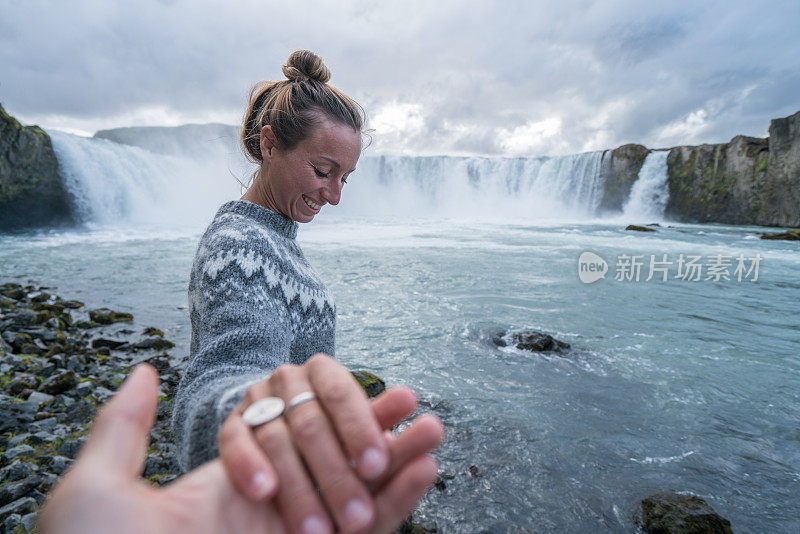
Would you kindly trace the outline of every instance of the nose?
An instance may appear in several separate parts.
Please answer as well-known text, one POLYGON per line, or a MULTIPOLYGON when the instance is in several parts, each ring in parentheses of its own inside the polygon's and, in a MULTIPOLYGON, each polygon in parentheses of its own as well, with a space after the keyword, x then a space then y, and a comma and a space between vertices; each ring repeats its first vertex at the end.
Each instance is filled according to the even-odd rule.
POLYGON ((322 193, 323 200, 332 205, 336 205, 340 202, 342 188, 344 184, 340 181, 342 180, 334 178, 323 188, 322 193))

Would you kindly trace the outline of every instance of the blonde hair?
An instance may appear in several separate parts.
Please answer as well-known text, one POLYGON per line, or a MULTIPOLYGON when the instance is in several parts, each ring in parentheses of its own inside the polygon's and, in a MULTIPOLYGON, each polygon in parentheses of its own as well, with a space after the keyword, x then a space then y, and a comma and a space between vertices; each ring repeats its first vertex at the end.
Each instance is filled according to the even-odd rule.
POLYGON ((276 82, 260 82, 251 89, 241 135, 241 142, 247 157, 257 163, 261 163, 260 134, 263 127, 270 125, 279 148, 290 150, 310 135, 313 128, 325 117, 351 127, 361 134, 365 121, 364 110, 359 104, 339 90, 327 84, 332 74, 320 57, 308 50, 299 50, 292 53, 281 69, 287 80, 276 82))

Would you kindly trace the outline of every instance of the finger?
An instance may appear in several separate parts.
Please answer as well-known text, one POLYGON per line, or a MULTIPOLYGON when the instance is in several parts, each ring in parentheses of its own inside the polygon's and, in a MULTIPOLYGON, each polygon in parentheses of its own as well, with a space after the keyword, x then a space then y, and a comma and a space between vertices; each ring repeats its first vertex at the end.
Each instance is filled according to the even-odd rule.
POLYGON ((243 422, 242 415, 245 407, 259 399, 269 396, 265 380, 251 385, 242 401, 231 412, 221 427, 218 439, 218 445, 220 456, 227 473, 237 490, 255 501, 260 501, 274 496, 278 486, 278 477, 271 463, 256 439, 251 427, 243 422))
POLYGON ((333 422, 333 426, 349 457, 354 460, 358 473, 363 480, 374 480, 381 476, 388 466, 389 460, 386 444, 381 435, 381 429, 373 413, 366 395, 350 372, 340 364, 324 354, 316 354, 306 364, 310 381, 319 398, 323 408, 333 422))
POLYGON ((433 458, 426 454, 413 460, 403 467, 375 497, 377 512, 377 518, 372 530, 374 533, 392 532, 409 514, 433 483, 437 475, 437 465, 433 458))
MULTIPOLYGON (((374 509, 371 497, 363 483, 352 469, 326 413, 317 400, 311 400, 287 409, 285 415, 292 437, 321 493, 340 530, 347 532, 361 532, 368 528, 373 521, 374 509)), ((298 395, 312 391, 305 368, 285 367, 274 373, 271 384, 289 406, 291 400, 298 395)))
POLYGON ((114 396, 100 409, 95 417, 90 434, 78 457, 78 462, 85 460, 102 464, 104 473, 119 474, 128 478, 136 478, 143 470, 150 430, 154 424, 158 399, 159 376, 154 368, 148 364, 138 364, 122 384, 114 396))
POLYGON ((240 414, 231 413, 224 423, 220 431, 218 439, 220 457, 231 480, 236 488, 243 494, 255 501, 271 498, 275 493, 278 487, 278 476, 264 452, 256 439, 251 427, 244 423, 240 414))
POLYGON ((378 488, 387 480, 391 479, 395 474, 399 472, 410 462, 430 452, 441 444, 444 434, 442 422, 435 416, 427 414, 415 419, 408 428, 395 436, 388 444, 390 451, 391 462, 386 474, 382 479, 370 485, 371 490, 378 488))
POLYGON ((333 533, 333 525, 301 458, 297 452, 283 417, 279 418, 255 428, 255 433, 257 441, 270 459, 280 481, 275 502, 290 531, 302 533, 333 533))
POLYGON ((381 429, 389 430, 408 416, 413 413, 416 408, 416 396, 410 388, 403 386, 395 386, 382 393, 370 402, 373 413, 376 418, 381 429))

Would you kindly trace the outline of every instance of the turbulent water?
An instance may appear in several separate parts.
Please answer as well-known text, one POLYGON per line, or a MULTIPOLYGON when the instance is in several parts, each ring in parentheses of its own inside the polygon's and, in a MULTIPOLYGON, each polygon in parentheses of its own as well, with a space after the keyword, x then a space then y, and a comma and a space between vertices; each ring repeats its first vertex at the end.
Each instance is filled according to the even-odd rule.
MULTIPOLYGON (((602 173, 603 152, 559 158, 364 158, 346 187, 340 207, 325 207, 315 222, 301 227, 298 240, 337 300, 339 357, 349 367, 372 370, 392 384, 409 384, 420 394, 422 409, 439 415, 446 425, 447 439, 436 454, 447 488, 430 492, 418 514, 448 532, 632 532, 639 499, 662 488, 701 495, 740 532, 795 532, 800 530, 800 344, 797 319, 800 259, 795 243, 758 240, 760 228, 668 223, 663 220, 664 160, 650 155, 622 215, 609 219, 594 219, 602 173), (532 354, 491 344, 496 330, 544 330, 574 347, 564 354, 532 354), (580 282, 578 257, 590 250, 608 263, 606 276, 590 284, 580 282), (662 223, 655 233, 624 232, 625 223, 662 223), (697 282, 685 266, 695 256, 703 269, 697 282)), ((187 279, 198 236, 220 202, 238 196, 237 159, 221 149, 216 167, 195 157, 162 156, 104 141, 55 136, 61 166, 71 166, 73 191, 86 190, 85 227, 78 230, 0 236, 0 279, 52 284, 62 296, 134 312, 138 327, 160 325, 176 343, 175 357, 185 356, 188 342, 187 279)))

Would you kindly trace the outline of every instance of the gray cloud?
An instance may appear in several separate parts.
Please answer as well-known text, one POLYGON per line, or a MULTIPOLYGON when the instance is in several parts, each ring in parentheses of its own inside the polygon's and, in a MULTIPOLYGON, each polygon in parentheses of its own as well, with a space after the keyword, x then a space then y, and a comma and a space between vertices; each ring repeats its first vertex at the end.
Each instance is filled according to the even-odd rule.
POLYGON ((577 152, 637 141, 652 146, 724 141, 736 134, 765 135, 769 119, 800 110, 800 38, 796 31, 800 3, 790 0, 762 6, 746 1, 647 3, 630 1, 432 2, 409 0, 401 3, 347 2, 242 2, 224 6, 212 1, 128 2, 111 3, 97 0, 63 3, 27 0, 0 4, 0 101, 25 121, 89 131, 113 126, 215 121, 237 123, 244 108, 247 91, 256 80, 280 77, 279 66, 294 48, 310 48, 324 57, 334 72, 333 83, 364 103, 375 129, 375 150, 420 153, 537 154, 577 152))

